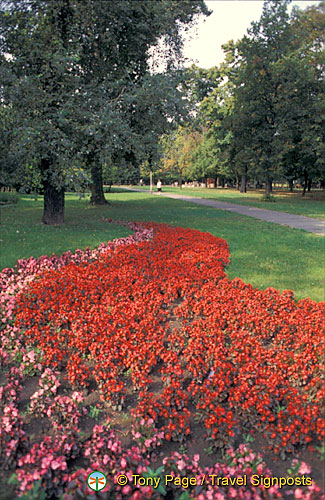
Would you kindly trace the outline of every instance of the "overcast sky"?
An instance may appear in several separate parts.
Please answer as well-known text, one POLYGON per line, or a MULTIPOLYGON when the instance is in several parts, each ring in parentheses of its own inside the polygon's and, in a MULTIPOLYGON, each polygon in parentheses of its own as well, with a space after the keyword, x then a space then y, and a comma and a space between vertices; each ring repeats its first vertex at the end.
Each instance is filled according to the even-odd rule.
MULTIPOLYGON (((263 0, 206 0, 207 7, 214 12, 207 18, 200 20, 195 29, 190 30, 190 35, 194 37, 191 41, 189 36, 184 48, 184 55, 188 58, 193 58, 198 66, 206 68, 220 64, 224 58, 224 54, 222 50, 221 45, 232 39, 237 40, 241 38, 246 32, 252 21, 257 21, 261 16, 263 4, 263 0)), ((302 1, 295 1, 290 4, 289 11, 294 4, 302 9, 312 5, 318 5, 320 1, 313 1, 306 0, 302 1)))

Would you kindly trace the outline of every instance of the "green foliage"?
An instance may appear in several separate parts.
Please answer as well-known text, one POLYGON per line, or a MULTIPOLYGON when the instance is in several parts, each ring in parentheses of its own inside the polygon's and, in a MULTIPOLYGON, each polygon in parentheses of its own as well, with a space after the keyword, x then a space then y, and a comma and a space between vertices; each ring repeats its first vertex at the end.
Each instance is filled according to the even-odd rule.
POLYGON ((277 84, 272 74, 272 66, 282 55, 287 46, 289 24, 286 9, 287 2, 278 2, 270 1, 264 3, 261 19, 257 22, 252 24, 247 36, 243 37, 236 46, 236 55, 234 61, 234 72, 231 78, 234 85, 234 111, 232 121, 233 138, 231 146, 233 156, 238 166, 239 174, 252 174, 264 181, 272 181, 275 176, 276 163, 275 158, 274 138, 276 131, 276 120, 275 107, 277 88, 277 84))
POLYGON ((278 159, 282 174, 289 180, 297 179, 304 185, 304 193, 310 180, 321 180, 324 175, 324 129, 323 125, 325 109, 324 104, 324 92, 325 88, 322 74, 321 65, 324 58, 324 54, 320 43, 318 30, 313 31, 311 24, 325 24, 325 12, 324 5, 317 8, 308 9, 304 12, 294 11, 290 29, 292 40, 292 47, 274 66, 274 75, 278 82, 277 117, 277 149, 279 150, 278 159), (301 33, 302 26, 308 27, 312 30, 307 33, 301 33))
POLYGON ((325 444, 322 445, 316 448, 318 453, 319 453, 319 456, 322 461, 324 461, 325 459, 325 444))
POLYGON ((321 108, 321 94, 323 86, 320 79, 320 67, 316 64, 312 65, 312 59, 317 58, 317 46, 313 45, 313 49, 308 48, 303 37, 297 37, 299 21, 296 14, 295 21, 290 22, 286 9, 289 2, 278 2, 270 0, 264 3, 263 12, 260 20, 252 25, 247 35, 237 44, 233 61, 234 71, 231 77, 234 84, 234 110, 231 128, 233 132, 232 153, 240 171, 263 181, 271 181, 283 176, 288 179, 315 178, 320 171, 320 165, 322 136, 320 115, 316 110, 321 108))
POLYGON ((190 500, 191 497, 189 492, 188 491, 184 491, 180 494, 181 495, 177 497, 177 500, 190 500))
POLYGON ((163 136, 161 143, 163 152, 162 165, 161 172, 165 174, 169 174, 178 180, 180 187, 184 176, 192 176, 193 165, 197 150, 202 140, 202 134, 190 127, 185 127, 179 126, 177 130, 167 135, 163 136))
POLYGON ((207 69, 201 68, 193 65, 186 70, 185 77, 183 84, 184 89, 188 97, 191 102, 194 109, 197 109, 197 104, 202 102, 205 98, 213 94, 214 90, 218 87, 222 79, 222 73, 218 67, 214 67, 207 69))
POLYGON ((92 418, 98 420, 100 417, 100 413, 102 413, 104 409, 97 405, 90 405, 90 409, 89 414, 90 418, 92 418))
POLYGON ((243 442, 246 443, 250 443, 254 442, 255 439, 254 438, 251 434, 244 434, 243 437, 243 442))
POLYGON ((180 125, 176 132, 167 137, 162 138, 163 154, 162 169, 164 173, 173 172, 176 177, 184 177, 190 180, 201 180, 221 175, 225 177, 230 175, 228 157, 226 151, 230 137, 229 131, 224 126, 231 109, 231 95, 229 91, 229 84, 223 81, 225 74, 221 68, 213 67, 207 70, 193 66, 186 71, 185 80, 183 85, 192 108, 192 123, 186 127, 180 125))
POLYGON ((209 445, 208 447, 204 449, 205 453, 210 456, 214 454, 215 450, 214 446, 213 445, 209 445))
MULTIPOLYGON (((236 43, 232 40, 224 44, 225 60, 219 67, 207 70, 193 66, 187 71, 185 89, 195 111, 192 116, 192 128, 199 131, 201 139, 186 169, 186 174, 189 180, 205 179, 209 177, 241 181, 243 191, 248 180, 266 184, 269 188, 272 181, 285 179, 289 182, 300 181, 305 188, 312 182, 324 181, 324 82, 321 73, 324 62, 324 50, 325 3, 304 10, 294 9, 290 19, 287 10, 289 1, 266 0, 260 20, 253 23, 245 36, 236 43)), ((171 140, 171 149, 175 146, 171 140)), ((168 154, 164 151, 165 159, 168 154)))
POLYGON ((71 0, 30 1, 24 0, 11 1, 6 0, 1 3, 0 15, 1 103, 1 114, 4 119, 1 123, 0 132, 5 155, 0 167, 6 174, 6 183, 19 182, 23 187, 31 184, 29 168, 32 164, 32 183, 36 181, 45 187, 45 203, 50 191, 57 198, 46 204, 50 211, 57 204, 63 213, 62 190, 72 188, 80 192, 89 181, 91 173, 93 192, 102 188, 102 171, 116 165, 123 169, 135 171, 140 158, 155 154, 157 137, 180 111, 181 101, 177 87, 179 79, 169 75, 149 75, 149 52, 164 37, 166 50, 163 55, 169 69, 176 66, 181 54, 183 28, 192 24, 200 13, 209 14, 203 0, 154 2, 125 0, 118 2, 93 2, 89 0, 76 4, 71 0))
POLYGON ((147 466, 147 470, 142 473, 143 477, 147 479, 150 478, 159 478, 159 484, 157 488, 155 488, 155 492, 162 494, 164 497, 167 493, 167 492, 164 486, 164 478, 162 475, 163 469, 164 471, 164 466, 161 466, 154 470, 147 466))

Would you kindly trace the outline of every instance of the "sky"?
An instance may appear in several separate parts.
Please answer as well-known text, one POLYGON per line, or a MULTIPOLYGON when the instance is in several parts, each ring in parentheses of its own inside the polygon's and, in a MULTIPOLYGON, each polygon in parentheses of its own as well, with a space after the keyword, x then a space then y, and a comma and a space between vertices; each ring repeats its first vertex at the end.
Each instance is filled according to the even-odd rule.
MULTIPOLYGON (((202 17, 195 28, 190 30, 184 48, 184 56, 195 60, 186 64, 187 67, 194 62, 200 67, 207 68, 220 64, 224 60, 224 55, 221 45, 232 39, 237 40, 241 38, 247 31, 252 21, 257 21, 261 16, 263 4, 263 0, 206 0, 206 4, 213 13, 207 18, 202 17), (192 41, 189 37, 193 37, 192 41)), ((306 0, 302 1, 294 1, 290 4, 289 13, 294 5, 304 9, 309 6, 314 5, 318 5, 320 1, 313 1, 306 0)))

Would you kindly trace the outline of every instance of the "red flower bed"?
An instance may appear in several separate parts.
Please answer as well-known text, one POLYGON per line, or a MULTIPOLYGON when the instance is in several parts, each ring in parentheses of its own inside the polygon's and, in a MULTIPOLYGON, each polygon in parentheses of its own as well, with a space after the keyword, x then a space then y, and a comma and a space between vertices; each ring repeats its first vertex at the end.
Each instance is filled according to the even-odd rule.
POLYGON ((125 374, 130 373, 134 390, 138 391, 138 405, 134 412, 136 416, 154 420, 164 430, 166 439, 182 441, 191 432, 189 404, 196 408, 196 417, 202 420, 216 447, 225 447, 234 442, 242 430, 252 432, 257 429, 263 431, 271 449, 277 453, 291 453, 312 442, 317 443, 325 434, 321 411, 322 395, 322 372, 324 304, 318 304, 310 300, 295 302, 292 292, 280 293, 273 289, 257 290, 239 280, 230 281, 225 277, 224 268, 228 261, 228 248, 226 242, 207 233, 151 223, 144 226, 155 229, 153 240, 116 248, 100 255, 95 262, 69 263, 61 268, 47 271, 18 296, 16 308, 16 327, 24 329, 26 341, 43 351, 42 363, 53 368, 67 368, 69 381, 75 387, 87 386, 94 378, 103 398, 116 407, 122 407, 126 393, 125 374), (177 298, 181 301, 174 311, 183 321, 182 331, 169 331, 168 324, 171 309, 177 298), (153 372, 161 377, 163 387, 160 393, 152 392, 153 372))
POLYGON ((260 456, 243 443, 243 436, 259 432, 274 453, 290 457, 311 445, 317 446, 325 434, 321 409, 323 390, 322 372, 324 304, 303 300, 296 303, 292 291, 280 293, 273 289, 257 290, 239 280, 228 281, 224 270, 229 258, 227 242, 209 234, 157 224, 121 223, 136 231, 132 236, 101 245, 96 249, 19 261, 15 269, 6 269, 0 275, 1 340, 0 369, 6 380, 0 387, 0 443, 1 471, 15 471, 18 482, 16 491, 21 495, 26 492, 32 498, 90 498, 86 478, 93 469, 102 470, 109 478, 102 497, 135 500, 183 497, 204 500, 239 498, 250 500, 282 498, 287 493, 304 500, 323 499, 315 482, 304 483, 304 475, 311 472, 307 464, 293 460, 287 486, 247 482, 246 486, 226 486, 205 481, 209 475, 229 477, 257 474, 270 482, 272 474, 260 456), (223 458, 212 467, 202 467, 198 453, 192 457, 182 453, 166 454, 158 471, 149 468, 158 448, 166 445, 165 440, 183 442, 196 432, 194 422, 201 422, 210 448, 223 451, 223 458), (110 419, 94 426, 95 413, 104 412, 105 404, 90 405, 88 398, 99 394, 114 415, 136 398, 130 426, 131 446, 123 446, 110 419), (147 476, 176 478, 160 489, 138 485, 132 479, 135 474, 147 476), (30 397, 24 412, 20 411, 26 378, 35 383, 37 376, 38 388, 30 397), (47 430, 36 437, 27 432, 32 420, 47 430), (129 483, 122 487, 117 483, 117 473, 126 474, 129 483), (81 430, 88 418, 92 423, 87 436, 81 430), (190 476, 196 479, 196 487, 184 486, 190 476), (73 473, 75 460, 81 460, 82 468, 73 473))

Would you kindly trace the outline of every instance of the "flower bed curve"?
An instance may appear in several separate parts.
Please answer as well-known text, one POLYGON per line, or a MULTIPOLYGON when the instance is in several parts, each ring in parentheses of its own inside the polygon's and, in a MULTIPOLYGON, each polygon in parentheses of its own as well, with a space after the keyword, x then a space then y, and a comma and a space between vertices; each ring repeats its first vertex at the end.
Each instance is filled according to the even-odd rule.
MULTIPOLYGON (((152 223, 131 226, 138 231, 123 247, 117 242, 93 251, 49 259, 43 258, 20 265, 16 272, 4 270, 2 278, 6 285, 2 303, 7 305, 3 334, 7 348, 2 349, 2 362, 9 364, 8 351, 12 359, 19 348, 25 350, 35 349, 41 369, 65 370, 72 389, 84 390, 95 381, 102 398, 115 409, 125 407, 129 393, 128 380, 139 401, 133 411, 135 421, 152 422, 158 435, 168 440, 183 442, 191 435, 191 418, 200 420, 213 447, 229 453, 229 445, 235 445, 242 433, 262 432, 273 453, 292 455, 310 444, 317 445, 325 434, 321 410, 322 396, 322 363, 324 306, 307 299, 296 303, 292 291, 280 293, 273 289, 257 290, 239 280, 228 281, 224 270, 229 258, 227 242, 209 234, 198 231, 152 223), (181 331, 168 328, 172 313, 177 315, 182 323, 181 331), (154 381, 158 377, 161 383, 159 391, 154 390, 154 381)), ((72 444, 78 432, 77 426, 70 436, 69 455, 64 455, 58 442, 58 460, 54 458, 54 467, 61 471, 60 484, 69 483, 66 460, 71 459, 71 449, 80 454, 80 449, 72 444)), ((29 459, 20 458, 20 479, 27 489, 32 483, 22 476, 29 459)), ((60 401, 56 402, 44 400, 44 411, 53 416, 60 401)), ((53 443, 48 441, 40 449, 47 453, 53 443)), ((133 450, 139 463, 144 449, 133 450)), ((144 498, 149 498, 153 491, 141 492, 144 498)), ((108 463, 103 459, 99 462, 103 471, 108 463)), ((201 491, 202 498, 217 498, 201 491)), ((67 429, 61 422, 62 435, 66 435, 67 429)), ((280 498, 275 488, 273 498, 280 498)), ((150 439, 149 448, 156 439, 150 439)))

